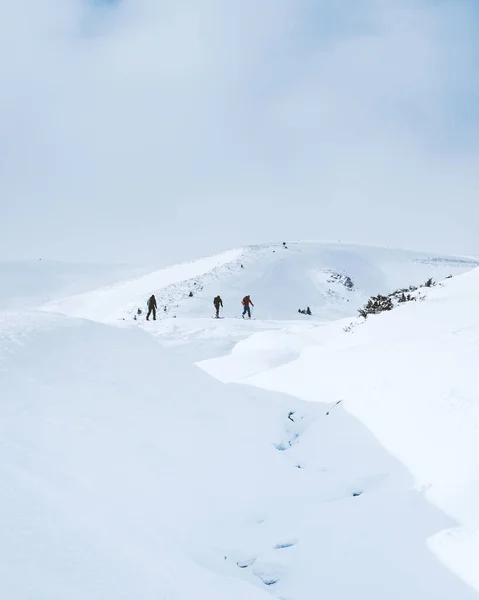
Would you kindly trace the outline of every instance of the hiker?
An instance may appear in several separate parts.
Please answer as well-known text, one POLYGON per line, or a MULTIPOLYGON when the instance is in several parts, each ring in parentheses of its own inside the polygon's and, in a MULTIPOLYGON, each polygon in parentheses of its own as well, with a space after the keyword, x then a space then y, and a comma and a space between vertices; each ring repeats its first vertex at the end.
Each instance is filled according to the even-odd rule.
POLYGON ((148 308, 148 312, 145 320, 149 320, 150 315, 153 314, 153 320, 156 320, 156 314, 157 304, 156 299, 154 295, 152 295, 149 299, 147 304, 148 308))
POLYGON ((310 316, 312 315, 309 305, 306 310, 306 314, 310 316))
POLYGON ((251 318, 251 311, 250 306, 254 306, 254 305, 249 295, 248 295, 243 298, 242 304, 244 308, 242 313, 242 317, 243 319, 246 313, 248 314, 248 318, 251 318))
POLYGON ((214 298, 213 303, 215 307, 216 311, 216 318, 219 318, 219 315, 220 307, 223 307, 223 303, 221 298, 219 295, 214 298))

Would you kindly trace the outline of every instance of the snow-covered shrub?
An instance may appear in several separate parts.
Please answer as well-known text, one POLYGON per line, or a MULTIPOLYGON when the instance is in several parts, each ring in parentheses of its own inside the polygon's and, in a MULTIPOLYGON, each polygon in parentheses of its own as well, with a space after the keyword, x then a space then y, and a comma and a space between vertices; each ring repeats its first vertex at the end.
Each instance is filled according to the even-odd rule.
POLYGON ((417 293, 419 289, 434 287, 436 283, 433 278, 429 278, 424 284, 418 287, 412 285, 406 288, 398 289, 391 293, 385 296, 379 294, 370 298, 364 307, 358 310, 360 316, 366 319, 369 314, 378 314, 382 312, 391 310, 396 306, 411 301, 423 300, 426 297, 417 293))
POLYGON ((377 314, 381 312, 392 310, 394 307, 391 295, 385 296, 379 294, 376 296, 371 297, 363 308, 358 311, 360 315, 366 319, 368 315, 373 314, 377 314))

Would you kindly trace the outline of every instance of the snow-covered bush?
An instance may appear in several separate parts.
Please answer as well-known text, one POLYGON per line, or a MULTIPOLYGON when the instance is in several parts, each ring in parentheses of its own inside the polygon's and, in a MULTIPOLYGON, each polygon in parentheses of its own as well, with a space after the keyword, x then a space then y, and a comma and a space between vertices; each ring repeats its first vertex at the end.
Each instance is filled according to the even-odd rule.
POLYGON ((429 288, 437 285, 433 278, 429 278, 422 286, 410 286, 406 288, 398 289, 391 293, 385 296, 379 294, 370 298, 364 307, 358 310, 360 316, 366 319, 369 314, 377 314, 385 311, 389 311, 399 304, 411 301, 415 301, 424 297, 415 292, 423 288, 429 288))
POLYGON ((368 315, 373 314, 377 314, 381 312, 392 310, 394 307, 391 295, 385 296, 379 294, 376 296, 372 296, 368 301, 364 307, 358 311, 360 315, 366 319, 368 315))

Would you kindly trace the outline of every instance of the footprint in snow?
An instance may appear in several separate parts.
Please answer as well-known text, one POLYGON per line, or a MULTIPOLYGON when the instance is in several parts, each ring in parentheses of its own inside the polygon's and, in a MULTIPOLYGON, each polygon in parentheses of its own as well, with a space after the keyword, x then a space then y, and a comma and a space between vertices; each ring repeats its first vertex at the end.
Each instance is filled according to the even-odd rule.
POLYGON ((298 543, 296 539, 291 539, 289 540, 284 540, 284 541, 273 546, 273 550, 274 548, 276 550, 289 548, 294 546, 298 543))
POLYGON ((263 564, 256 566, 253 570, 253 574, 259 578, 265 585, 270 586, 274 585, 280 581, 280 569, 277 565, 271 564, 263 564))
POLYGON ((255 563, 256 559, 256 557, 249 557, 247 558, 238 560, 236 564, 237 564, 238 567, 243 569, 251 566, 255 563))

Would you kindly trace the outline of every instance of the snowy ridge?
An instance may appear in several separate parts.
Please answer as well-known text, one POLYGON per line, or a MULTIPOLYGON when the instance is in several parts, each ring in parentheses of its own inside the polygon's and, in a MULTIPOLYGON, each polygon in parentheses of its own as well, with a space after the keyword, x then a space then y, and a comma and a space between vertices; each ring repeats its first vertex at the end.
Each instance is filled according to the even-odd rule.
POLYGON ((200 276, 214 276, 218 268, 237 262, 242 254, 242 250, 232 250, 227 252, 187 263, 178 264, 149 274, 130 281, 126 281, 88 293, 63 299, 59 302, 53 302, 44 307, 47 310, 103 322, 116 321, 123 318, 125 314, 134 314, 139 303, 144 307, 146 300, 152 292, 159 289, 164 290, 167 296, 171 295, 176 298, 175 291, 179 283, 192 280, 200 276))
POLYGON ((204 317, 212 313, 212 299, 219 293, 225 302, 224 317, 239 316, 243 296, 248 292, 255 301, 255 316, 259 319, 276 320, 305 319, 297 313, 298 308, 311 307, 315 318, 329 320, 353 314, 370 295, 379 291, 391 291, 396 287, 412 283, 419 285, 429 277, 439 279, 466 271, 479 265, 477 259, 465 257, 446 257, 408 251, 379 248, 350 244, 313 242, 289 242, 245 247, 195 261, 166 268, 132 280, 48 304, 46 310, 108 323, 134 319, 138 308, 144 311, 147 299, 152 292, 157 296, 159 319, 175 317, 204 317))
POLYGON ((16 599, 131 600, 249 599, 314 600, 321 596, 338 600, 360 597, 394 600, 473 600, 477 598, 474 566, 477 556, 477 407, 473 389, 476 349, 478 270, 449 280, 427 292, 427 300, 406 304, 364 322, 354 316, 367 295, 464 272, 478 263, 473 260, 351 245, 297 242, 243 248, 56 301, 36 310, 0 313, 0 410, 2 535, 0 541, 0 575, 5 596, 16 599), (132 318, 152 291, 169 307, 156 323, 132 318), (250 293, 256 305, 254 321, 237 319, 243 293, 250 293), (225 319, 212 320, 212 297, 219 292, 225 301, 225 319), (297 307, 307 304, 314 310, 312 319, 297 314, 297 307))

